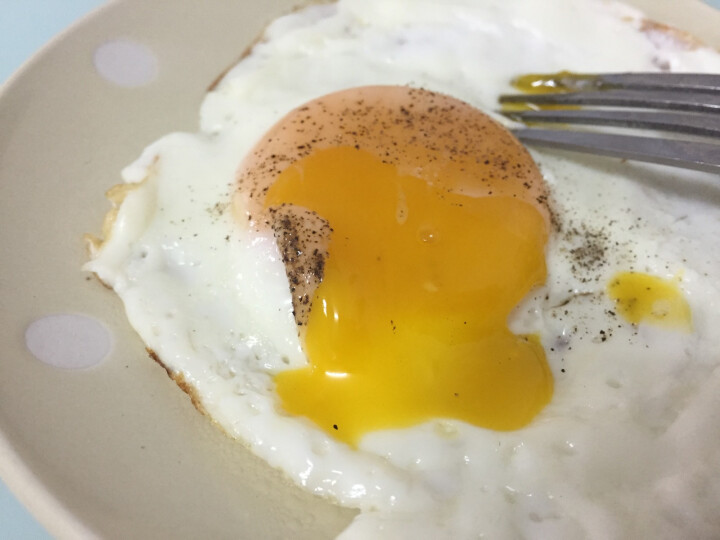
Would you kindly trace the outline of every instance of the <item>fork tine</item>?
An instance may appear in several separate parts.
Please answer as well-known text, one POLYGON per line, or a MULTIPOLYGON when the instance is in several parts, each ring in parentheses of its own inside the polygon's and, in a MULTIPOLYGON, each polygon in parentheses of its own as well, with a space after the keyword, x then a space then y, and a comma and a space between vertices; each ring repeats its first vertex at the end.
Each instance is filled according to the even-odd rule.
POLYGON ((566 72, 560 72, 552 74, 528 75, 517 78, 516 81, 528 80, 538 85, 568 91, 617 88, 618 89, 655 90, 706 92, 720 92, 720 74, 692 73, 664 73, 648 72, 585 74, 566 72))
POLYGON ((602 90, 570 93, 521 94, 501 95, 498 100, 502 103, 527 103, 565 105, 625 106, 631 107, 720 113, 720 95, 709 94, 702 97, 702 102, 699 102, 698 97, 689 92, 646 92, 627 90, 602 90))
MULTIPOLYGON (((531 93, 499 96, 500 103, 530 103, 566 106, 616 107, 616 109, 579 109, 572 107, 558 110, 522 111, 501 111, 508 117, 525 122, 534 122, 617 126, 668 131, 716 138, 720 138, 720 84, 720 75, 702 74, 635 73, 585 74, 561 73, 546 75, 525 75, 514 80, 515 86, 531 93), (669 111, 689 111, 692 113, 662 112, 669 111), (716 114, 691 114, 696 112, 716 114)), ((524 128, 513 131, 522 142, 532 144, 693 169, 720 174, 720 144, 705 142, 555 129, 524 128)))
POLYGON ((678 73, 615 73, 598 75, 601 85, 617 88, 652 90, 690 91, 695 92, 720 92, 720 75, 716 74, 678 73))
POLYGON ((528 123, 554 123, 619 126, 634 128, 645 128, 663 131, 703 136, 720 137, 720 117, 716 116, 681 113, 676 113, 624 110, 569 110, 557 109, 555 110, 525 111, 501 111, 505 115, 512 119, 528 123))
POLYGON ((530 129, 519 129, 512 132, 523 142, 532 143, 536 145, 635 160, 656 163, 720 174, 720 146, 716 144, 692 141, 670 140, 646 137, 558 130, 530 129))

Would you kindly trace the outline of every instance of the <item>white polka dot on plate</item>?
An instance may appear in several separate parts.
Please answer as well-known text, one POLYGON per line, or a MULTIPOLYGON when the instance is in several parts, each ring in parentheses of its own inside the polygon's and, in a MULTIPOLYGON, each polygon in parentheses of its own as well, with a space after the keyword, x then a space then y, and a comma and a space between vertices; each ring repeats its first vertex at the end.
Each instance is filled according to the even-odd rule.
POLYGON ((147 85, 157 77, 158 71, 158 61, 156 56, 150 48, 132 40, 123 38, 107 42, 99 46, 94 53, 94 65, 99 74, 107 80, 117 85, 125 87, 135 87, 147 85))
POLYGON ((110 333, 104 325, 92 317, 75 314, 56 314, 43 317, 32 322, 26 330, 25 335, 26 344, 31 353, 42 362, 56 367, 70 369, 79 369, 86 368, 99 364, 111 350, 111 338, 110 333))

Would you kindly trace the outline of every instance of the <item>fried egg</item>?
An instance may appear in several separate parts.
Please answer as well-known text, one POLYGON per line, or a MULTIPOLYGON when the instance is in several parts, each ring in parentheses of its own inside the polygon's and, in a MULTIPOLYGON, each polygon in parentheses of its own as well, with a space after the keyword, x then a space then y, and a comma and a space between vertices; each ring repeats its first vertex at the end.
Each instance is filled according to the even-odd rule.
POLYGON ((493 111, 517 74, 561 71, 720 71, 720 54, 699 45, 659 40, 642 14, 622 4, 597 0, 536 2, 491 0, 344 0, 311 6, 274 21, 251 52, 204 98, 198 134, 173 133, 150 145, 122 174, 125 183, 109 193, 115 205, 85 267, 120 295, 132 327, 201 411, 301 488, 359 511, 342 538, 557 538, 714 537, 720 533, 715 503, 720 499, 720 342, 720 289, 715 282, 720 256, 713 247, 720 235, 720 196, 709 175, 521 147, 493 111))

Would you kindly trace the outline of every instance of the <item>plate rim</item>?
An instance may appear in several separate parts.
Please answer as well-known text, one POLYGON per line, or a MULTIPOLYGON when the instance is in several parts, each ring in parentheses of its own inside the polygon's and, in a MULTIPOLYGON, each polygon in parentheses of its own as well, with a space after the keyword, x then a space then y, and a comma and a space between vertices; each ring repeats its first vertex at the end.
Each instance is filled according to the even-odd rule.
MULTIPOLYGON (((96 537, 96 533, 92 531, 57 498, 45 486, 41 480, 32 470, 17 451, 12 442, 4 431, 0 428, 0 477, 7 485, 14 495, 51 534, 60 537, 96 537)), ((94 8, 53 37, 31 56, 0 85, 0 102, 17 85, 22 83, 25 76, 37 67, 42 58, 72 35, 93 23, 107 11, 128 0, 111 0, 102 5, 94 8)), ((717 12, 716 8, 695 0, 691 3, 712 9, 717 12)))

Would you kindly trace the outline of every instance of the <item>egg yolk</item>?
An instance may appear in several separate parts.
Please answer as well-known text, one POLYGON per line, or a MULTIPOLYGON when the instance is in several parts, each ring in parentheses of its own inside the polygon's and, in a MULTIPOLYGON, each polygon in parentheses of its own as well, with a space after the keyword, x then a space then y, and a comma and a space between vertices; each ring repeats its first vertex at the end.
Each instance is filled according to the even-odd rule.
POLYGON ((622 272, 614 276, 610 281, 607 289, 609 297, 615 301, 617 311, 629 322, 635 324, 643 322, 660 326, 688 331, 692 331, 692 317, 690 307, 678 285, 677 280, 667 280, 647 274, 634 272, 622 272))
MULTIPOLYGON (((275 383, 284 411, 306 417, 340 440, 355 446, 363 435, 374 430, 407 427, 435 418, 449 418, 496 430, 513 430, 528 424, 551 398, 553 383, 542 346, 536 337, 513 334, 508 327, 509 314, 530 290, 544 281, 546 274, 544 251, 548 233, 541 178, 525 150, 500 126, 474 108, 446 96, 399 87, 372 87, 325 98, 314 114, 301 117, 324 128, 295 127, 294 146, 316 145, 271 175, 260 192, 264 210, 295 207, 321 217, 331 228, 321 281, 312 295, 312 306, 302 335, 309 366, 276 374, 275 383), (337 132, 338 124, 345 135, 319 139, 317 133, 337 132)), ((289 140, 285 128, 293 123, 286 118, 266 141, 289 140)), ((287 156, 276 147, 270 155, 287 156)))

